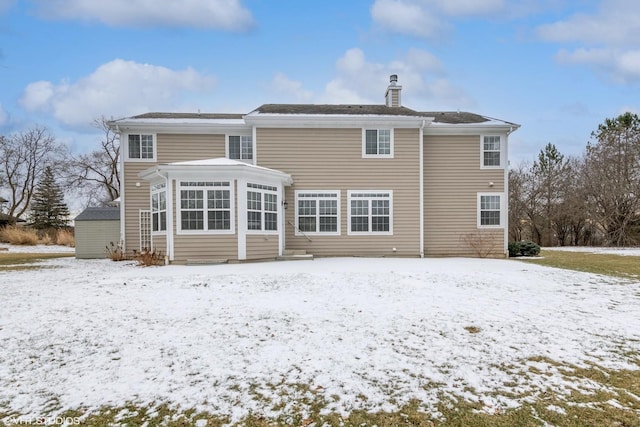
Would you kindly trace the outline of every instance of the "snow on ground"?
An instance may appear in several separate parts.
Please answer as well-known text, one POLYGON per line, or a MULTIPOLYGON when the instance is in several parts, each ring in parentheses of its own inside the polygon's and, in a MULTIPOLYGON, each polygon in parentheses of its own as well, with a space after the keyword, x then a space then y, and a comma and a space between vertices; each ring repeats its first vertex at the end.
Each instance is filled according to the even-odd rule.
POLYGON ((640 248, 636 247, 627 247, 623 248, 615 247, 596 247, 574 246, 567 246, 563 247, 547 247, 542 249, 547 250, 553 250, 573 252, 584 252, 600 254, 611 254, 625 256, 640 256, 640 248))
MULTIPOLYGON (((541 392, 548 387, 559 392, 595 387, 591 382, 568 382, 554 366, 531 357, 542 356, 559 362, 583 365, 590 360, 604 367, 638 369, 623 353, 640 351, 640 283, 507 260, 471 259, 386 259, 342 258, 305 261, 206 266, 137 267, 134 263, 64 258, 43 262, 47 269, 0 273, 0 411, 14 411, 26 416, 41 416, 43 412, 111 405, 163 403, 228 415, 236 420, 251 412, 273 417, 276 404, 303 393, 292 384, 307 384, 330 402, 326 408, 344 413, 354 409, 392 410, 416 397, 431 411, 439 391, 484 402, 489 411, 520 403, 507 393, 541 392), (476 334, 464 329, 471 326, 480 328, 476 334)), ((292 411, 291 404, 277 411, 292 411)))
POLYGON ((73 247, 57 245, 13 245, 4 243, 0 243, 0 253, 75 253, 75 248, 73 247))

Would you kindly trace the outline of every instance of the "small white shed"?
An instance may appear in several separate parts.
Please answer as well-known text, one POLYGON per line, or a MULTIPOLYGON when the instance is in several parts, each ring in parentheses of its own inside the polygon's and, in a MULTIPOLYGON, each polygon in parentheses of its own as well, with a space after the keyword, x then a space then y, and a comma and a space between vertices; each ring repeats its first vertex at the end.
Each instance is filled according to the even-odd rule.
POLYGON ((112 243, 117 244, 120 240, 120 207, 89 207, 75 218, 75 248, 76 258, 80 259, 103 258, 107 257, 106 248, 112 243))

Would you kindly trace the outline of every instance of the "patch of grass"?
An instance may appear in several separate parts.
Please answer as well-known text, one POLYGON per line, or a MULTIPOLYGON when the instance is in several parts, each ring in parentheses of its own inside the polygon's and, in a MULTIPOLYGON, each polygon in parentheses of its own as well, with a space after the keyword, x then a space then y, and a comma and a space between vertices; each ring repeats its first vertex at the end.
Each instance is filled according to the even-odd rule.
POLYGON ((471 334, 476 334, 480 332, 481 330, 479 327, 475 326, 465 326, 464 329, 471 334))
MULTIPOLYGON (((183 427, 195 425, 200 420, 200 424, 217 427, 224 425, 254 427, 293 426, 395 427, 402 426, 441 427, 535 427, 540 426, 573 427, 640 427, 640 370, 610 370, 594 364, 580 367, 540 357, 527 360, 557 368, 570 388, 564 393, 541 389, 536 392, 524 391, 519 395, 511 395, 522 403, 517 409, 494 406, 480 395, 474 402, 443 392, 438 393, 439 400, 431 405, 414 399, 396 411, 382 412, 355 410, 347 414, 341 414, 332 409, 337 402, 330 396, 325 395, 321 387, 292 383, 274 385, 268 389, 277 393, 279 415, 272 416, 256 411, 231 424, 229 417, 191 408, 174 407, 164 403, 144 405, 131 403, 117 407, 104 407, 87 413, 83 410, 69 410, 56 416, 65 417, 81 417, 81 425, 104 427, 119 425, 183 427), (586 388, 579 385, 589 383, 586 388)), ((273 397, 267 398, 255 387, 249 390, 256 407, 274 410, 273 397)), ((16 417, 20 414, 4 412, 0 408, 0 419, 8 420, 10 416, 16 417)), ((493 397, 509 393, 497 392, 493 397)))
POLYGON ((548 266, 578 271, 607 275, 616 277, 637 279, 640 278, 640 266, 639 257, 633 256, 625 256, 610 254, 598 254, 545 249, 541 253, 541 258, 530 259, 518 258, 518 260, 548 266))
POLYGON ((0 252, 0 271, 22 270, 42 268, 43 267, 35 264, 43 260, 56 258, 76 256, 72 253, 10 253, 0 252))

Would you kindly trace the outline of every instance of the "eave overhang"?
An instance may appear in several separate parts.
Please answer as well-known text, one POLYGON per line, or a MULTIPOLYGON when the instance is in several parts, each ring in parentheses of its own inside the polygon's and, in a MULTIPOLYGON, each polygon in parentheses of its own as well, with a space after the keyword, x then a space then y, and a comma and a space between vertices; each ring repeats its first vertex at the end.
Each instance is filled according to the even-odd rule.
POLYGON ((293 181, 292 176, 284 172, 273 169, 257 166, 242 162, 223 158, 219 159, 214 159, 172 163, 166 164, 160 164, 141 171, 138 175, 141 179, 153 183, 160 182, 167 178, 191 179, 196 180, 226 180, 243 178, 249 180, 256 180, 260 182, 266 181, 280 183, 286 186, 292 185, 293 181))

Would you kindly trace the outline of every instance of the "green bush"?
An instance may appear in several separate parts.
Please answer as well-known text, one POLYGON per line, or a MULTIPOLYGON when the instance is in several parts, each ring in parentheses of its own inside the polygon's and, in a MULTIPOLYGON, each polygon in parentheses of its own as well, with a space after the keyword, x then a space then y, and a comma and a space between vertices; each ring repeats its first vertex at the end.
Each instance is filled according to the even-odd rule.
POLYGON ((535 256, 539 255, 540 251, 540 246, 535 243, 531 241, 522 241, 518 242, 512 242, 508 244, 509 257, 526 256, 535 256))

